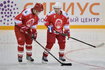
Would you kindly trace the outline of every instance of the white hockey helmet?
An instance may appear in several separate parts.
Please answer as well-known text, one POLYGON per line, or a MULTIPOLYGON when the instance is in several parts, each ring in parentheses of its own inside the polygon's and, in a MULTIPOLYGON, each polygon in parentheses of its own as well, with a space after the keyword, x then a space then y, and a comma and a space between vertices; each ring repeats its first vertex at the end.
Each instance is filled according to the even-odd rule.
POLYGON ((62 8, 62 7, 60 2, 56 2, 54 6, 52 7, 55 8, 62 8))

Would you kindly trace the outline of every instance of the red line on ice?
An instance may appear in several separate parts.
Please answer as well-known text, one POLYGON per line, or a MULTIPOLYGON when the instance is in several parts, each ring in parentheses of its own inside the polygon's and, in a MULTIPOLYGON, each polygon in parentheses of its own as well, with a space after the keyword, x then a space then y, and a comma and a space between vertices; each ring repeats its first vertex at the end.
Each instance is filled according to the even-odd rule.
POLYGON ((71 59, 66 56, 67 54, 71 54, 71 53, 80 51, 89 49, 93 49, 90 47, 88 48, 84 48, 73 50, 69 51, 65 53, 65 58, 70 61, 80 64, 89 66, 96 67, 98 68, 96 69, 105 69, 105 67, 100 66, 91 64, 89 64, 81 62, 71 59))

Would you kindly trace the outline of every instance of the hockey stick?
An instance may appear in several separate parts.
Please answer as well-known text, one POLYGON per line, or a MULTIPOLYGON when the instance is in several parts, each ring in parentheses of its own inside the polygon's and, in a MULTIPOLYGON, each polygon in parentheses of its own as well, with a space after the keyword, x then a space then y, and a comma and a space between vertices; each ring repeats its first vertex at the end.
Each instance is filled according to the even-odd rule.
MULTIPOLYGON (((85 44, 87 45, 95 48, 100 47, 104 45, 104 43, 102 43, 96 46, 93 45, 80 40, 73 37, 69 37, 72 39, 85 44)), ((67 34, 62 33, 55 31, 58 33, 64 36, 67 36, 67 34)), ((68 37, 68 39, 69 39, 69 38, 68 37)))
POLYGON ((72 66, 72 63, 63 63, 59 60, 50 52, 44 48, 45 47, 41 45, 38 41, 34 39, 35 42, 39 45, 46 51, 54 58, 56 59, 54 60, 57 60, 61 65, 62 66, 72 66))
POLYGON ((96 46, 93 45, 85 42, 72 37, 69 37, 72 39, 80 42, 90 46, 95 48, 100 47, 104 45, 104 43, 102 43, 96 46))
MULTIPOLYGON (((54 60, 57 60, 61 65, 62 66, 72 66, 72 63, 63 63, 54 56, 54 55, 44 48, 44 46, 43 46, 35 39, 33 38, 35 37, 33 37, 27 32, 24 33, 26 34, 38 44, 46 51, 54 58, 56 59, 54 60)), ((20 26, 14 25, 18 27, 20 26)))

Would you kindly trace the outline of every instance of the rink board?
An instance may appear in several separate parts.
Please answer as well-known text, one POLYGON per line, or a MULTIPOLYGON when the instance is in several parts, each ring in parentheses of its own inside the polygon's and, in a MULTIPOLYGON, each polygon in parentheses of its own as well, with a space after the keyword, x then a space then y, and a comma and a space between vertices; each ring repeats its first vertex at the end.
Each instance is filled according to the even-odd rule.
MULTIPOLYGON (((70 29, 105 29, 105 25, 70 25, 70 29)), ((0 26, 0 30, 14 30, 14 26, 0 26)), ((37 28, 38 29, 46 29, 46 26, 42 25, 38 25, 37 28)))

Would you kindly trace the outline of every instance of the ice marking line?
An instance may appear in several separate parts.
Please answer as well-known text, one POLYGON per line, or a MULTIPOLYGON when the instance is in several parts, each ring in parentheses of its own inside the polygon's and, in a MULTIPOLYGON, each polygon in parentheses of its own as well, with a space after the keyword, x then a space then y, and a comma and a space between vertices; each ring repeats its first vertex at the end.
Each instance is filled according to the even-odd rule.
POLYGON ((65 53, 65 57, 67 60, 80 64, 88 66, 97 67, 98 68, 105 69, 105 67, 100 66, 91 64, 84 63, 82 62, 76 61, 67 57, 66 55, 69 54, 73 53, 74 52, 83 51, 81 50, 93 49, 90 47, 88 48, 82 48, 74 50, 71 50, 65 53))

